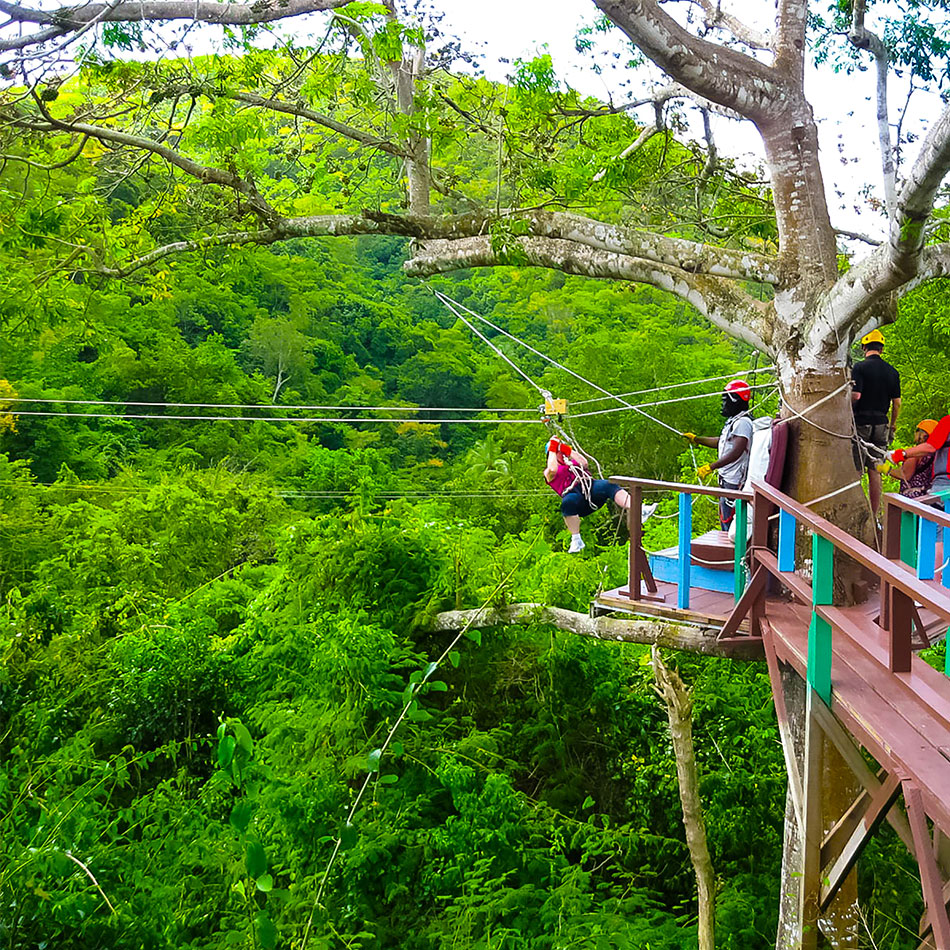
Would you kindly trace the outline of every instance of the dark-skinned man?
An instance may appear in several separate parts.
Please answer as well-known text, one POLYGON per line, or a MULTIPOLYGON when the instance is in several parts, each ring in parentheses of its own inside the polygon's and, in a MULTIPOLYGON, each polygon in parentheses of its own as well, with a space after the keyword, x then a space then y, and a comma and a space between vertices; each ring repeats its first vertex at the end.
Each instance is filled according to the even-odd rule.
POLYGON ((884 338, 879 330, 872 330, 860 340, 865 358, 852 367, 852 405, 858 440, 854 448, 855 464, 859 471, 866 468, 868 472, 868 492, 871 507, 877 519, 882 493, 882 477, 878 467, 893 439, 901 404, 900 376, 897 370, 882 358, 884 338))
MULTIPOLYGON (((744 483, 748 469, 753 429, 750 411, 751 387, 743 380, 732 380, 725 386, 722 396, 721 413, 727 420, 718 438, 698 436, 690 432, 683 433, 689 441, 718 450, 719 456, 714 462, 701 465, 696 471, 701 480, 713 471, 717 472, 720 487, 732 490, 739 490, 744 483)), ((734 500, 719 498, 719 515, 722 529, 727 531, 733 519, 735 510, 734 500)))

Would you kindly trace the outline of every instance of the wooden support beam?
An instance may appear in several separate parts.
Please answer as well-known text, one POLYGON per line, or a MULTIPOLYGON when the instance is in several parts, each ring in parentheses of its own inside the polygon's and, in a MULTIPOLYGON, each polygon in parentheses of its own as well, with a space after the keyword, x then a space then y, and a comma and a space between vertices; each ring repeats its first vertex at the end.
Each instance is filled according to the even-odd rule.
POLYGON ((895 773, 885 779, 878 791, 873 794, 863 793, 826 838, 826 845, 837 844, 839 826, 853 828, 833 861, 829 861, 825 846, 822 847, 822 862, 825 867, 821 889, 820 904, 822 911, 826 910, 856 863, 860 853, 878 828, 901 791, 901 781, 895 773))
POLYGON ((799 920, 801 928, 800 950, 817 950, 819 933, 821 881, 822 805, 822 732, 814 715, 814 707, 823 705, 823 701, 809 683, 806 690, 804 770, 803 781, 803 805, 802 874, 799 893, 799 920))
MULTIPOLYGON (((815 706, 815 718, 825 735, 834 745, 836 749, 865 790, 873 795, 880 789, 882 783, 867 764, 861 750, 847 731, 827 707, 823 708, 815 706)), ((894 809, 887 813, 887 819, 911 854, 916 857, 915 843, 907 820, 899 810, 894 809)))
POLYGON ((763 641, 772 689, 773 698, 786 767, 791 797, 800 837, 804 839, 803 798, 802 780, 791 732, 789 715, 784 692, 779 664, 774 645, 774 633, 767 621, 763 621, 762 628, 763 641))
MULTIPOLYGON (((767 570, 760 565, 756 570, 750 582, 720 632, 718 639, 727 639, 735 635, 744 617, 751 612, 753 605, 762 599, 764 595, 768 574, 767 570)), ((754 636, 761 636, 760 616, 754 616, 750 625, 750 633, 754 636)))
POLYGON ((889 668, 891 672, 907 673, 911 671, 912 648, 912 636, 914 603, 907 594, 892 585, 888 593, 889 668))
POLYGON ((936 950, 950 950, 950 916, 948 916, 943 884, 934 852, 920 790, 912 780, 904 780, 903 785, 904 799, 908 818, 915 841, 926 913, 933 936, 936 950))

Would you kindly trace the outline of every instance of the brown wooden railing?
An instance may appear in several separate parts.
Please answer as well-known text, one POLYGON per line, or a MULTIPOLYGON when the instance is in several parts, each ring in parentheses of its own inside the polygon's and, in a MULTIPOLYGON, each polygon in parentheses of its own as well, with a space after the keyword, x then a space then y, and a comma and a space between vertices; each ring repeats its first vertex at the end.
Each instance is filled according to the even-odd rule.
POLYGON ((689 607, 692 527, 692 495, 703 495, 736 500, 736 539, 734 560, 736 583, 736 601, 740 599, 744 591, 748 504, 753 496, 744 492, 699 485, 666 482, 618 476, 609 480, 625 488, 631 496, 631 504, 627 514, 630 540, 629 557, 629 584, 627 595, 634 601, 657 600, 657 586, 649 566, 648 555, 642 546, 642 511, 643 493, 652 491, 675 492, 679 495, 679 575, 677 587, 677 607, 685 610, 689 607))

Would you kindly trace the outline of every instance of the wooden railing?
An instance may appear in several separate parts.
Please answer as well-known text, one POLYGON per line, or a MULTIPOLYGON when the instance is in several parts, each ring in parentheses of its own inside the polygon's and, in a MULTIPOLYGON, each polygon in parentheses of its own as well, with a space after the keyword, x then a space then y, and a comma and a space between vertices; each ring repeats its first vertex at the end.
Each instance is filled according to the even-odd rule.
MULTIPOLYGON (((776 577, 796 599, 813 607, 808 635, 807 680, 824 700, 830 703, 833 630, 842 629, 859 642, 867 633, 855 619, 834 604, 834 568, 836 556, 844 555, 878 578, 884 602, 879 622, 886 635, 890 672, 905 673, 911 670, 912 631, 918 605, 932 612, 946 624, 950 624, 950 593, 923 581, 895 558, 879 553, 772 487, 757 481, 753 485, 752 577, 746 591, 723 628, 722 637, 734 635, 741 621, 748 615, 752 634, 758 633, 758 620, 762 615, 768 575, 776 577), (796 570, 796 532, 807 529, 812 535, 811 581, 796 570), (770 523, 776 518, 779 524, 774 552, 770 544, 770 523)), ((930 509, 920 513, 908 498, 890 506, 897 514, 909 510, 928 521, 950 528, 950 517, 930 509)), ((885 543, 886 555, 899 551, 900 535, 893 530, 885 543)), ((890 515, 889 525, 900 521, 897 515, 890 515)))
POLYGON ((692 499, 695 494, 735 500, 736 537, 734 558, 735 578, 735 600, 739 602, 745 590, 745 564, 747 548, 748 505, 753 497, 748 493, 699 485, 666 482, 617 476, 609 480, 625 488, 631 496, 631 504, 627 514, 630 540, 629 557, 629 586, 627 594, 634 601, 657 600, 657 586, 649 566, 648 555, 642 545, 642 506, 644 492, 677 492, 679 509, 678 542, 679 549, 677 589, 677 607, 684 610, 690 607, 690 591, 692 522, 692 499))

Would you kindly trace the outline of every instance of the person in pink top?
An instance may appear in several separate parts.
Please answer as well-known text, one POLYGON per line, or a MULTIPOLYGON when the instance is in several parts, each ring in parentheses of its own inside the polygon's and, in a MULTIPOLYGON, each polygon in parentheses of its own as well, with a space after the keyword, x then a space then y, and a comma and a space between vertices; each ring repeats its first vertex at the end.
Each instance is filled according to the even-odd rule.
MULTIPOLYGON (((586 548, 580 533, 580 519, 598 510, 609 498, 621 509, 628 509, 630 505, 630 496, 625 490, 607 480, 591 478, 587 459, 568 444, 552 438, 546 445, 546 464, 544 478, 553 491, 561 497, 561 511, 566 526, 571 535, 569 553, 577 553, 586 548)), ((657 506, 644 506, 644 514, 647 518, 657 506)))

